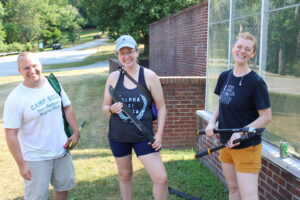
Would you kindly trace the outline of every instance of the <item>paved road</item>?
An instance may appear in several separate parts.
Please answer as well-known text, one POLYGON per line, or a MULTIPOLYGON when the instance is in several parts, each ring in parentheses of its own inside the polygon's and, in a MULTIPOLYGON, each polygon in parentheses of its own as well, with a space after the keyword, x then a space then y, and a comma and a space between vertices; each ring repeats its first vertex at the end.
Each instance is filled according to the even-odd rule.
POLYGON ((102 62, 98 62, 87 66, 77 67, 69 68, 55 69, 47 70, 43 70, 43 72, 49 72, 60 71, 75 70, 84 69, 91 68, 104 67, 108 67, 109 65, 108 61, 100 61, 102 62))
MULTIPOLYGON (((85 50, 84 49, 92 47, 95 47, 103 45, 109 39, 97 39, 99 40, 94 40, 90 42, 72 47, 60 50, 41 52, 36 53, 40 59, 43 65, 44 64, 66 63, 79 61, 97 52, 97 49, 93 49, 85 50)), ((0 77, 3 76, 18 75, 16 59, 17 59, 17 55, 12 55, 14 56, 0 57, 0 77)), ((89 67, 96 67, 96 65, 94 64, 89 67)), ((103 64, 105 63, 101 62, 101 66, 105 65, 103 64)), ((88 69, 89 66, 84 67, 88 69)), ((70 70, 74 68, 72 68, 67 69, 70 70)))

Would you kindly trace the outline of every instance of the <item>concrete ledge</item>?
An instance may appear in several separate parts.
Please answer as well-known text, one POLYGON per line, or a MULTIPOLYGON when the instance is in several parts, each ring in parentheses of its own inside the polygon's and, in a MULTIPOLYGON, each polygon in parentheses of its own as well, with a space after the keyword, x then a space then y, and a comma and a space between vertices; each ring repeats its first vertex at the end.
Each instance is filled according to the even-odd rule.
POLYGON ((283 158, 285 159, 280 158, 279 149, 276 147, 268 143, 263 141, 263 146, 262 153, 265 158, 271 161, 279 166, 292 174, 298 178, 300 178, 300 161, 290 156, 287 158, 283 158))
MULTIPOLYGON (((300 161, 297 159, 290 156, 287 158, 281 159, 279 153, 279 149, 273 145, 272 145, 265 141, 262 142, 263 146, 262 153, 263 157, 271 161, 283 169, 289 172, 298 178, 300 178, 300 161)), ((208 122, 212 115, 212 113, 211 112, 204 110, 198 110, 197 109, 196 114, 208 122)))
POLYGON ((17 55, 21 52, 9 52, 7 53, 0 53, 0 56, 6 56, 13 55, 17 55))

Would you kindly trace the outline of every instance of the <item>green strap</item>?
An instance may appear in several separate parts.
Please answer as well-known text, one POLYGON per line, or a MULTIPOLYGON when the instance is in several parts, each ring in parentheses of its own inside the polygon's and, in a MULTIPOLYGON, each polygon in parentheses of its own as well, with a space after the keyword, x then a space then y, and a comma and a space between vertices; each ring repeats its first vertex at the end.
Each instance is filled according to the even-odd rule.
MULTIPOLYGON (((50 75, 45 77, 48 79, 48 80, 50 84, 58 95, 61 97, 61 88, 59 83, 57 79, 52 72, 51 74, 50 72, 50 75)), ((64 129, 67 136, 70 137, 73 133, 73 132, 68 123, 66 118, 64 109, 62 100, 61 102, 61 106, 62 114, 64 125, 64 129)))
POLYGON ((55 74, 51 73, 49 74, 51 75, 45 77, 48 79, 48 80, 50 84, 53 88, 59 95, 60 97, 61 95, 61 88, 59 83, 57 79, 54 75, 55 74))

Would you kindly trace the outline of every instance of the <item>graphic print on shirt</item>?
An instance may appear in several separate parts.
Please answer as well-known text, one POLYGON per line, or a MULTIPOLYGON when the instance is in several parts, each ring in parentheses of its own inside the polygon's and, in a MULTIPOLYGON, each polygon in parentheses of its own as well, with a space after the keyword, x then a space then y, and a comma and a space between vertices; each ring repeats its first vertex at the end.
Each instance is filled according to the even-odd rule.
POLYGON ((226 87, 225 90, 222 91, 220 97, 220 103, 227 104, 229 104, 231 101, 233 96, 235 96, 235 92, 234 90, 235 86, 233 85, 226 85, 228 86, 224 86, 226 87))
POLYGON ((60 96, 56 93, 51 95, 50 95, 45 98, 43 98, 33 103, 30 107, 32 111, 37 111, 40 115, 41 116, 46 115, 52 111, 56 110, 61 108, 60 101, 60 96))
MULTIPOLYGON (((140 95, 139 97, 134 97, 122 98, 122 101, 126 103, 128 107, 132 110, 133 114, 136 115, 137 119, 140 120, 144 115, 147 105, 147 101, 146 97, 141 94, 140 95), (136 107, 137 103, 141 103, 143 104, 141 109, 137 108, 136 107)), ((118 114, 119 116, 124 122, 128 120, 131 122, 130 118, 127 116, 122 112, 123 113, 118 114)))

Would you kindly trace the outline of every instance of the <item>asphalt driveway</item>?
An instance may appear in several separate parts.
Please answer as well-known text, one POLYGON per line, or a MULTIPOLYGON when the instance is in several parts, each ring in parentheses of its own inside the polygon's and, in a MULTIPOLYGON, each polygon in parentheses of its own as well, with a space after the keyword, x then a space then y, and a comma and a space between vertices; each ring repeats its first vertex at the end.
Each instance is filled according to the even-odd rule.
MULTIPOLYGON (((97 52, 97 49, 85 49, 88 48, 100 46, 105 44, 105 42, 109 39, 98 39, 87 43, 68 48, 67 48, 60 50, 41 52, 36 53, 40 59, 42 64, 66 63, 79 61, 97 52)), ((12 56, 0 57, 0 77, 3 76, 17 75, 19 74, 17 70, 17 54, 12 56)), ((100 65, 99 67, 104 66, 108 66, 108 62, 99 62, 101 63, 96 63, 92 65, 78 68, 75 69, 94 67, 98 67, 97 66, 100 65)), ((59 69, 62 70, 71 70, 74 68, 69 68, 67 69, 59 69)))

